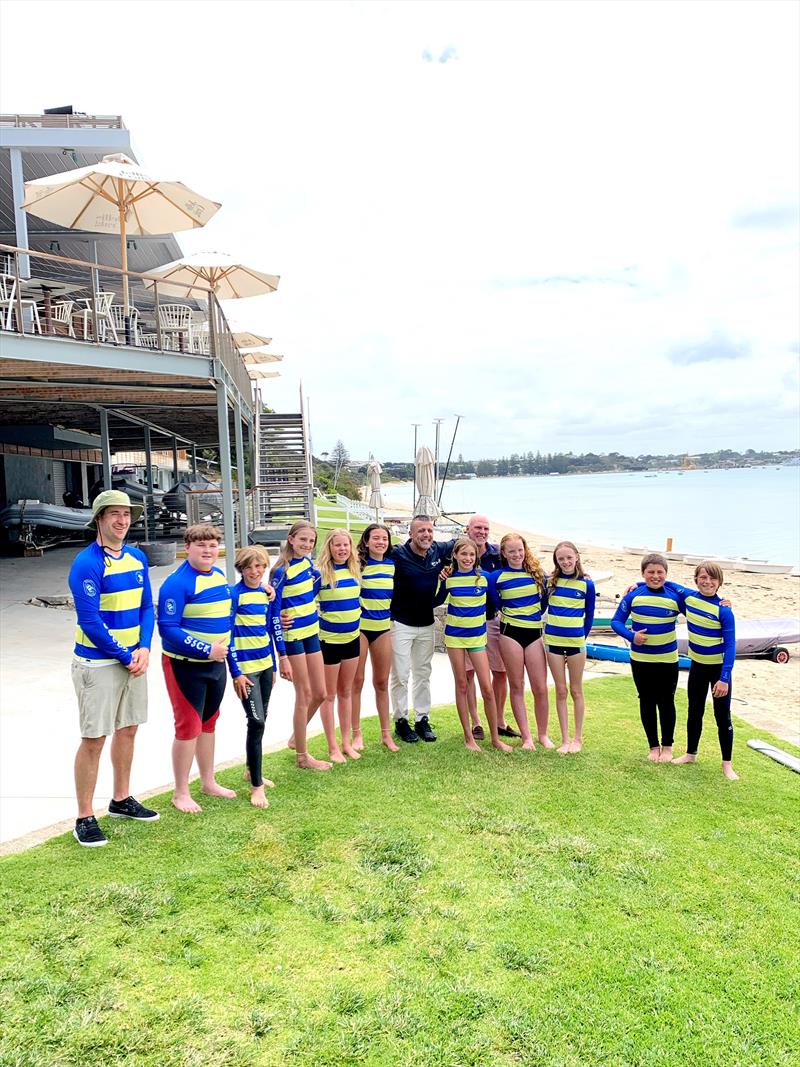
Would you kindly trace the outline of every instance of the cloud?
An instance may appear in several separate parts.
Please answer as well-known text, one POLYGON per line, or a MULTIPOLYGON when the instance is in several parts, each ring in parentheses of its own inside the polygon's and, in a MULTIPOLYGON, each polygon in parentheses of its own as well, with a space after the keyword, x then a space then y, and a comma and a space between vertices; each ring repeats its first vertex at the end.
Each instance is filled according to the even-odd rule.
POLYGON ((492 283, 494 288, 502 290, 520 288, 530 288, 540 286, 605 285, 620 285, 632 288, 638 288, 638 283, 630 278, 623 277, 618 274, 601 275, 589 274, 555 274, 553 275, 513 278, 497 278, 492 283))
POLYGON ((708 339, 675 346, 668 352, 668 357, 671 362, 680 366, 686 366, 720 360, 727 361, 747 358, 751 353, 751 344, 745 340, 734 340, 719 332, 714 332, 708 339))
POLYGON ((458 54, 454 46, 448 44, 437 56, 429 49, 424 49, 421 55, 423 62, 430 63, 437 63, 443 65, 452 60, 458 59, 458 54))
POLYGON ((739 212, 734 216, 732 222, 734 227, 744 229, 780 230, 790 228, 796 229, 800 221, 800 204, 795 203, 791 204, 777 204, 765 207, 746 209, 739 212))

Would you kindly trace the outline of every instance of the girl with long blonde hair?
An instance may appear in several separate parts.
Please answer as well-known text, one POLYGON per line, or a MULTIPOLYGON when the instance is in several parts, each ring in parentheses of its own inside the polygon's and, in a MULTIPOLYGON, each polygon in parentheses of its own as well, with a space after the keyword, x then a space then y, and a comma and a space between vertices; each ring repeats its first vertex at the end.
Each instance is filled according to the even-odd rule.
POLYGON ((512 710, 521 734, 523 749, 534 750, 535 746, 529 726, 525 698, 525 676, 527 672, 533 694, 538 739, 544 748, 555 747, 547 734, 549 711, 547 680, 547 662, 542 641, 543 615, 547 605, 547 584, 541 564, 532 552, 523 536, 510 531, 501 539, 500 546, 502 568, 489 574, 488 596, 500 615, 500 653, 507 672, 512 710))

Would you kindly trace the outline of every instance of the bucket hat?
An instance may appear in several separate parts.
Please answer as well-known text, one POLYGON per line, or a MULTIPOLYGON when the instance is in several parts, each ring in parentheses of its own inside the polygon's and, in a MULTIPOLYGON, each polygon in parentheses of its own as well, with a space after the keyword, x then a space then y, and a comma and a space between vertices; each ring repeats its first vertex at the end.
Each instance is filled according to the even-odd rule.
POLYGON ((144 509, 143 505, 132 504, 127 493, 117 490, 108 490, 99 494, 95 499, 92 505, 92 518, 86 524, 86 528, 95 528, 97 515, 104 509, 111 506, 118 506, 129 507, 131 512, 131 524, 135 523, 141 516, 144 509))

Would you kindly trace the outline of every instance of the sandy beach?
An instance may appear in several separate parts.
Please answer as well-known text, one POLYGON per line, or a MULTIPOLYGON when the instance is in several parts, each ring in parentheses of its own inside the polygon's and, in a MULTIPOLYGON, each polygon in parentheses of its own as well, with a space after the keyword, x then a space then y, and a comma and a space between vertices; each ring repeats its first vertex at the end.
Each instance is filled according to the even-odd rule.
MULTIPOLYGON (((738 659, 733 678, 733 713, 756 726, 770 731, 784 740, 800 746, 800 645, 787 645, 792 659, 782 666, 765 659, 738 659)), ((734 612, 738 620, 800 615, 800 578, 787 575, 748 574, 728 571, 722 591, 732 602, 734 612)), ((614 609, 615 594, 623 594, 629 585, 640 579, 640 556, 620 549, 580 542, 578 546, 586 571, 613 571, 613 577, 598 586, 598 614, 612 614, 614 609)), ((548 571, 552 563, 552 553, 542 551, 542 546, 554 544, 553 536, 523 529, 515 531, 523 535, 548 571)), ((669 576, 681 584, 693 586, 694 568, 679 562, 670 562, 669 576)), ((629 674, 629 665, 589 660, 586 671, 629 674)), ((406 519, 412 514, 407 505, 385 497, 386 515, 406 519)), ((496 521, 490 516, 491 540, 496 542, 513 528, 496 521)), ((604 643, 624 643, 612 633, 601 637, 604 643)), ((454 515, 457 520, 467 522, 468 516, 454 515)), ((682 671, 681 684, 685 687, 686 675, 682 671)), ((678 732, 678 748, 682 734, 678 732)), ((384 489, 391 493, 391 484, 384 489)))

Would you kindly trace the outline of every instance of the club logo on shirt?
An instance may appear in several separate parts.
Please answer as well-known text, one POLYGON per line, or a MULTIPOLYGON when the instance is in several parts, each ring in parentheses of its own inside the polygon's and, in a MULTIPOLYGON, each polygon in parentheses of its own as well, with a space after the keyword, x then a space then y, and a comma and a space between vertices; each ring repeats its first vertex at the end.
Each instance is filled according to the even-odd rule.
POLYGON ((143 585, 143 572, 141 571, 137 571, 136 574, 136 580, 139 585, 143 585))
POLYGON ((83 588, 86 595, 93 598, 97 596, 98 592, 96 584, 90 579, 83 580, 83 588))
POLYGON ((165 602, 165 612, 170 615, 176 614, 177 610, 177 605, 175 600, 171 598, 167 598, 165 602))

